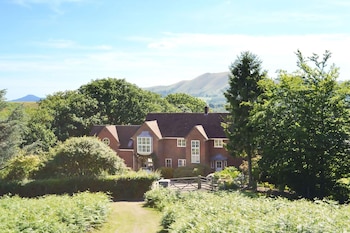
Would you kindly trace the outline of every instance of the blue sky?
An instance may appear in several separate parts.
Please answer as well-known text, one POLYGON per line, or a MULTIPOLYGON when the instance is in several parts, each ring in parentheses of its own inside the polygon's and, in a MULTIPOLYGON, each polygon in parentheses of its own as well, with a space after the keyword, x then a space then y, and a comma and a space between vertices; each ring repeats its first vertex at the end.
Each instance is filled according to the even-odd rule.
POLYGON ((0 89, 7 89, 7 100, 19 98, 27 94, 32 94, 42 97, 58 91, 73 90, 94 80, 108 77, 121 78, 140 87, 172 84, 182 80, 189 80, 207 72, 219 72, 228 71, 228 67, 242 51, 248 50, 259 56, 263 63, 263 68, 269 71, 270 77, 275 77, 277 69, 283 69, 291 72, 296 70, 296 58, 295 53, 299 48, 306 57, 314 53, 323 54, 325 50, 330 50, 332 54, 331 62, 340 68, 340 80, 350 79, 350 66, 348 57, 350 53, 350 0, 252 0, 248 1, 232 0, 47 0, 0 0, 0 89))

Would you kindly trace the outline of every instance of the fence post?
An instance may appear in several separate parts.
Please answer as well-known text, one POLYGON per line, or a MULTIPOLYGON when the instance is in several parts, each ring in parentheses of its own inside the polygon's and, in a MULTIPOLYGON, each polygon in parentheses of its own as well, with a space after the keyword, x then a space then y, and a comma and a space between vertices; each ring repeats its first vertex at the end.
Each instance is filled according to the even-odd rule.
POLYGON ((198 189, 201 189, 201 175, 199 175, 198 178, 198 189))

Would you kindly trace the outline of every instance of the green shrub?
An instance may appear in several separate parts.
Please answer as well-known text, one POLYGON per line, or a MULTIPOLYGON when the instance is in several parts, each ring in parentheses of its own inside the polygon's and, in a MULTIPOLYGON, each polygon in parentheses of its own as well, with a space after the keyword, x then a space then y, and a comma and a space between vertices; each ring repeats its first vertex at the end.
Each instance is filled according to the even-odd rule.
POLYGON ((214 193, 202 192, 189 192, 177 193, 168 189, 166 190, 152 190, 146 193, 146 201, 151 200, 153 201, 152 205, 159 209, 163 212, 162 226, 169 232, 193 232, 191 233, 212 232, 254 232, 258 233, 273 232, 327 232, 331 233, 346 232, 350 231, 350 205, 339 205, 333 202, 317 200, 313 202, 305 200, 290 201, 282 198, 273 198, 259 197, 253 198, 247 197, 237 192, 218 192, 214 193))
POLYGON ((109 211, 110 198, 105 194, 99 193, 80 193, 72 196, 55 196, 51 195, 35 199, 31 199, 21 198, 17 196, 11 197, 7 196, 0 198, 0 232, 47 232, 45 233, 68 232, 73 233, 90 232, 92 229, 97 228, 105 221, 109 211))
POLYGON ((5 166, 5 168, 2 172, 3 179, 6 180, 23 181, 21 180, 29 179, 33 173, 39 169, 39 164, 40 166, 41 162, 40 158, 36 155, 19 155, 9 160, 5 166))
POLYGON ((227 166, 229 167, 226 167, 222 170, 214 173, 214 179, 218 181, 219 187, 220 189, 227 190, 235 190, 239 188, 242 184, 240 177, 242 176, 242 174, 236 167, 232 166, 227 166))
POLYGON ((161 174, 162 177, 166 179, 169 179, 174 177, 174 169, 170 167, 160 167, 159 170, 161 174))
POLYGON ((117 174, 126 171, 126 166, 121 158, 115 154, 115 152, 107 145, 95 137, 71 137, 63 143, 59 145, 54 149, 52 158, 48 160, 42 169, 37 173, 37 178, 71 177, 78 176, 100 176, 104 174, 117 174))
POLYGON ((22 197, 32 197, 43 196, 49 194, 72 194, 82 192, 88 190, 92 192, 104 192, 110 194, 113 200, 142 200, 145 192, 151 189, 153 182, 159 179, 159 173, 147 173, 142 171, 140 172, 130 172, 126 174, 103 177, 77 177, 55 178, 37 180, 29 181, 25 183, 21 182, 0 182, 0 195, 12 194, 16 194, 22 197))
POLYGON ((191 177, 200 175, 205 176, 209 174, 210 173, 210 169, 209 167, 204 165, 199 164, 197 165, 191 165, 183 167, 176 168, 174 171, 174 177, 178 178, 181 177, 191 177))

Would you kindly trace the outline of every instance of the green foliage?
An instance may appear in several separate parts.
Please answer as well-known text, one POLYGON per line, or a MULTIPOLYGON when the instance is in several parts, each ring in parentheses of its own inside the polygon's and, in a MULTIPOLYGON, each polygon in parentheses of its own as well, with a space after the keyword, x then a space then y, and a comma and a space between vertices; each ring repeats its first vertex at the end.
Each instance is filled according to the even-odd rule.
POLYGON ((207 106, 206 102, 200 99, 184 93, 173 93, 175 94, 170 94, 165 97, 165 98, 169 103, 174 105, 176 107, 182 112, 191 112, 195 113, 199 112, 199 113, 203 112, 205 107, 207 106))
POLYGON ((30 178, 34 172, 38 170, 41 163, 39 156, 35 155, 25 155, 21 154, 21 155, 16 156, 9 160, 6 165, 4 169, 4 170, 1 171, 3 175, 2 175, 4 180, 12 180, 21 181, 30 178))
POLYGON ((170 167, 161 167, 158 169, 161 174, 162 177, 168 179, 173 178, 174 176, 174 169, 170 167))
POLYGON ((242 184, 242 179, 243 175, 236 167, 232 166, 227 166, 229 167, 226 167, 222 170, 214 173, 214 179, 217 180, 220 189, 230 190, 233 189, 237 189, 244 184, 242 184))
POLYGON ((173 176, 177 178, 180 177, 187 177, 200 176, 198 175, 204 176, 208 175, 210 171, 210 169, 208 166, 200 164, 195 164, 197 165, 190 165, 183 167, 179 167, 174 170, 174 172, 173 176))
POLYGON ((67 232, 74 233, 89 232, 93 229, 101 226, 106 219, 109 212, 109 206, 110 200, 106 194, 98 193, 93 194, 89 193, 80 193, 72 196, 47 196, 36 199, 32 199, 20 198, 17 196, 12 197, 6 196, 0 199, 0 232, 48 232, 46 233, 67 232))
POLYGON ((175 110, 175 108, 166 101, 159 95, 142 89, 133 84, 127 82, 123 79, 108 78, 104 79, 95 80, 79 88, 79 92, 97 101, 96 113, 101 114, 102 122, 104 124, 142 124, 147 113, 152 112, 166 112, 175 110))
POLYGON ((154 181, 158 180, 160 177, 160 173, 150 173, 141 171, 139 172, 129 172, 124 174, 104 177, 67 177, 35 180, 24 182, 0 182, 0 195, 5 195, 10 193, 14 195, 18 195, 22 197, 34 197, 43 196, 49 194, 72 194, 86 191, 95 192, 103 192, 107 193, 115 200, 142 200, 144 193, 150 189, 154 181))
MULTIPOLYGON (((23 121, 24 117, 24 111, 22 106, 19 106, 12 110, 9 114, 3 118, 0 118, 0 168, 11 158, 16 155, 19 150, 19 147, 22 141, 22 133, 24 129, 23 121)), ((5 94, 5 90, 0 90, 0 113, 7 105, 4 99, 5 94)))
POLYGON ((265 94, 261 96, 260 102, 255 107, 251 119, 257 130, 259 135, 258 139, 261 151, 262 158, 259 163, 267 181, 282 186, 286 185, 296 192, 306 198, 337 196, 336 182, 350 172, 349 134, 350 124, 349 118, 350 112, 348 97, 350 93, 350 83, 339 84, 336 80, 338 76, 338 70, 332 65, 327 72, 326 65, 331 53, 326 52, 321 62, 316 54, 310 57, 309 61, 313 62, 314 66, 309 65, 307 60, 298 51, 298 65, 300 70, 292 74, 281 71, 278 82, 266 80, 260 83, 265 90, 265 94))
POLYGON ((259 87, 258 82, 266 78, 266 71, 262 71, 261 65, 262 63, 257 56, 247 51, 242 53, 230 67, 229 88, 224 94, 228 102, 227 109, 230 114, 227 121, 224 125, 226 133, 229 139, 227 146, 228 150, 234 155, 238 156, 244 153, 247 155, 249 179, 249 185, 252 185, 253 181, 251 161, 252 157, 255 155, 256 147, 254 137, 255 137, 254 133, 255 131, 249 123, 249 117, 254 105, 263 89, 259 87))
POLYGON ((126 169, 124 162, 112 149, 97 138, 93 137, 72 137, 56 147, 53 152, 53 157, 47 161, 43 168, 38 172, 38 177, 67 177, 80 176, 100 176, 106 174, 114 174, 124 172, 126 169))
POLYGON ((211 193, 199 192, 181 193, 165 189, 156 189, 150 191, 145 194, 145 202, 163 212, 162 226, 169 232, 173 233, 178 232, 194 232, 192 233, 209 232, 270 232, 348 232, 350 229, 349 223, 350 219, 350 206, 346 205, 338 205, 332 202, 322 201, 311 202, 306 200, 290 201, 282 198, 272 199, 263 197, 255 198, 247 197, 237 192, 223 192, 211 193))
MULTIPOLYGON (((40 101, 38 111, 42 111, 47 114, 49 114, 48 116, 38 113, 38 115, 34 116, 34 120, 39 117, 39 119, 44 118, 47 123, 46 127, 52 130, 58 140, 63 141, 70 137, 77 137, 87 135, 94 124, 100 124, 103 118, 98 110, 98 100, 92 98, 88 95, 81 94, 77 91, 66 91, 64 92, 58 92, 52 95, 48 95, 44 100, 40 101)), ((33 127, 35 133, 36 128, 33 127)))

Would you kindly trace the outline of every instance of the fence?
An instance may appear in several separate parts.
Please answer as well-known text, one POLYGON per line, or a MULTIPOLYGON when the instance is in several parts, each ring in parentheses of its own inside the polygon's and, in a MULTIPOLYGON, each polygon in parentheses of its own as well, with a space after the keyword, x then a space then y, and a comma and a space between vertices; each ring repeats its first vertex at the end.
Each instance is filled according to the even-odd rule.
POLYGON ((175 178, 167 180, 168 184, 167 185, 168 188, 177 190, 182 191, 190 191, 199 190, 216 191, 218 188, 218 184, 212 178, 208 178, 201 176, 197 176, 199 177, 191 177, 175 178))

